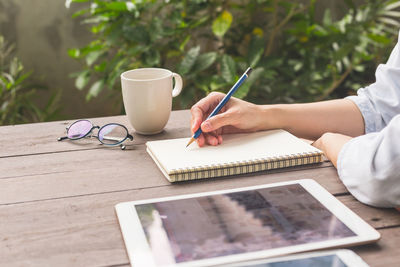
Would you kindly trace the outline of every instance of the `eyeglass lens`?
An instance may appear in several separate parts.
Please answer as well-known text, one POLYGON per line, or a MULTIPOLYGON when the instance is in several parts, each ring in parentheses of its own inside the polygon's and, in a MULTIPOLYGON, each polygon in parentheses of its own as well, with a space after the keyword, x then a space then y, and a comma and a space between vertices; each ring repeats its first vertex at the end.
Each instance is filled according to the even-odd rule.
POLYGON ((67 135, 69 139, 78 139, 83 137, 87 135, 91 130, 93 126, 91 122, 87 120, 81 120, 74 123, 68 128, 67 135))
POLYGON ((112 145, 113 144, 117 144, 121 142, 125 139, 127 138, 128 134, 127 129, 124 127, 120 125, 116 124, 109 124, 104 126, 100 129, 98 133, 98 138, 101 143, 106 144, 112 145))

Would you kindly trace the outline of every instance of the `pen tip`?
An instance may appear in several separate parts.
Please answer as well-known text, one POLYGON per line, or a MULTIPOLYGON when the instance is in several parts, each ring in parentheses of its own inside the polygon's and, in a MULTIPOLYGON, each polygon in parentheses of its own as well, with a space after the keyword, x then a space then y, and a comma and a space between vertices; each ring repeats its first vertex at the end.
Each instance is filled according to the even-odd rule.
POLYGON ((192 137, 186 146, 187 147, 192 143, 195 139, 196 138, 192 137))

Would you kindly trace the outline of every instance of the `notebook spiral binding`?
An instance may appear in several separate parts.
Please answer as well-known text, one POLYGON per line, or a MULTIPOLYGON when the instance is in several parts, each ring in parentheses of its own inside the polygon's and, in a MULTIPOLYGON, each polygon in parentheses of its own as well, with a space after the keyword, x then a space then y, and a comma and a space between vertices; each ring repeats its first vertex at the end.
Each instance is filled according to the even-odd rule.
POLYGON ((322 162, 322 153, 318 152, 311 152, 309 153, 305 153, 293 154, 281 157, 272 157, 264 159, 258 159, 249 161, 237 162, 232 162, 220 165, 208 165, 187 169, 173 169, 169 174, 171 181, 183 181, 196 179, 200 179, 225 176, 242 174, 263 171, 267 170, 297 166, 322 162))

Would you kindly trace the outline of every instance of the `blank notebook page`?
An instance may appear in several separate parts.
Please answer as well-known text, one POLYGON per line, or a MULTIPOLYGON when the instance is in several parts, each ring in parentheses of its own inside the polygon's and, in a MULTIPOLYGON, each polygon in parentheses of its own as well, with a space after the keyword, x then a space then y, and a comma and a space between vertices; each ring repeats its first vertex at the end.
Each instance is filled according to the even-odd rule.
POLYGON ((321 153, 321 151, 289 133, 283 130, 273 130, 268 131, 240 134, 230 134, 224 135, 222 144, 215 146, 198 147, 197 143, 192 143, 187 149, 186 146, 190 138, 185 138, 155 141, 147 142, 147 147, 165 170, 168 173, 175 169, 187 169, 211 165, 217 165, 229 163, 251 161, 259 159, 266 159, 276 157, 287 156, 295 154, 312 153, 321 153))

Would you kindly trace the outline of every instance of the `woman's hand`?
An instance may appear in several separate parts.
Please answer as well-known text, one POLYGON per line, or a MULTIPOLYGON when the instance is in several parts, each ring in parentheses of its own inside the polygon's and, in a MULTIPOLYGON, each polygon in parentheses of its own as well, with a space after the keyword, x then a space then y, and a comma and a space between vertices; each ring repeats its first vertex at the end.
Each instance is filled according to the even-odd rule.
POLYGON ((192 116, 191 121, 191 130, 193 134, 200 126, 203 132, 197 140, 197 142, 200 147, 206 144, 213 145, 219 145, 222 141, 222 134, 228 133, 251 132, 261 130, 262 110, 259 106, 233 97, 229 100, 219 113, 206 121, 205 121, 208 116, 225 96, 225 94, 214 92, 202 99, 191 108, 191 112, 192 116))
POLYGON ((336 167, 337 157, 343 145, 354 136, 358 136, 364 133, 364 124, 362 116, 358 108, 352 101, 345 99, 303 104, 257 105, 232 97, 221 110, 220 113, 205 121, 208 116, 223 98, 226 94, 214 92, 202 99, 191 108, 191 131, 194 133, 200 126, 203 132, 197 140, 199 146, 210 145, 219 145, 222 141, 222 133, 252 132, 261 130, 278 129, 283 129, 299 137, 310 139, 315 139, 321 137, 313 144, 317 147, 324 151, 327 156, 333 163, 336 167))
POLYGON ((337 169, 337 162, 338 156, 344 144, 348 142, 352 137, 346 135, 334 133, 325 133, 317 140, 312 144, 315 147, 323 151, 324 153, 328 158, 334 165, 337 169))

